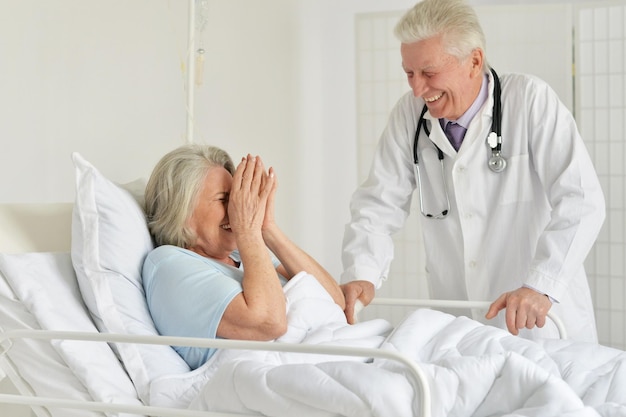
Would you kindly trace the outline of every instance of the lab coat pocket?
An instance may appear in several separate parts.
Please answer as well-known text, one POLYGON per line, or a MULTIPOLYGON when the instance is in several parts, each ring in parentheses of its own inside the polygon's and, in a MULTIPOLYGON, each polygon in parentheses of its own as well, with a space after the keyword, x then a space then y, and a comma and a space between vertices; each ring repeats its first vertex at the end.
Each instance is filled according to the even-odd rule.
POLYGON ((505 170, 497 175, 502 175, 500 187, 501 193, 500 204, 503 205, 524 201, 529 201, 533 199, 532 173, 532 169, 529 163, 529 157, 527 154, 514 156, 507 158, 507 166, 505 170))

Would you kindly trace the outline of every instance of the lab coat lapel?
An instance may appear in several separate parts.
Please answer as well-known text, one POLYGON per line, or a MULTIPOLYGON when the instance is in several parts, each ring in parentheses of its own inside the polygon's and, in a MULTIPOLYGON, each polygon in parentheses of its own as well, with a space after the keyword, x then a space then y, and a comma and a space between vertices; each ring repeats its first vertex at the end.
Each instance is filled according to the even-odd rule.
POLYGON ((471 122, 466 133, 463 146, 462 145, 459 153, 463 152, 463 150, 474 146, 475 142, 480 142, 480 145, 486 149, 488 148, 486 142, 487 136, 490 132, 493 118, 493 112, 494 100, 493 93, 494 89, 493 76, 490 72, 488 75, 489 82, 488 89, 488 98, 471 122))

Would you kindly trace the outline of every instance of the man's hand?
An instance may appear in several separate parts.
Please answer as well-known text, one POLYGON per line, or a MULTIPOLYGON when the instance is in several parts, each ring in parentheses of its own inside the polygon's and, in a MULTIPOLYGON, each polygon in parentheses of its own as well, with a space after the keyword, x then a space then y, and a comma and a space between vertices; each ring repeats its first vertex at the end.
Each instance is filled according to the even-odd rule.
POLYGON ((495 318, 500 310, 506 309, 506 323, 508 331, 514 335, 518 335, 520 329, 524 328, 531 329, 536 326, 540 328, 545 325, 547 314, 553 304, 548 297, 539 293, 532 289, 523 287, 516 290, 502 294, 497 300, 492 303, 485 317, 489 319, 495 318))
POLYGON ((367 306, 375 296, 375 287, 371 282, 363 280, 357 280, 341 285, 341 287, 345 297, 345 304, 346 306, 344 312, 349 324, 355 324, 354 310, 357 299, 362 302, 363 306, 367 306))

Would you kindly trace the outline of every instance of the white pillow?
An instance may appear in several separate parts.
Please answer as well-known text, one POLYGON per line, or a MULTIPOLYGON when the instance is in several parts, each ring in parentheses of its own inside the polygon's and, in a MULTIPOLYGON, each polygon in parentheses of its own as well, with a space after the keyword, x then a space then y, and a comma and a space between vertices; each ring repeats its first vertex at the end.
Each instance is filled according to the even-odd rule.
MULTIPOLYGON (((141 279, 141 271, 144 258, 153 247, 143 211, 135 198, 126 190, 107 179, 92 165, 76 152, 72 156, 76 172, 76 199, 72 222, 72 260, 83 298, 99 329, 104 332, 151 335, 158 334, 152 321, 147 305, 141 279)), ((139 396, 146 404, 150 404, 150 384, 155 378, 189 371, 189 367, 177 353, 168 346, 119 343, 116 347, 122 361, 135 385, 139 396)))
MULTIPOLYGON (((7 353, 37 396, 47 396, 80 399, 90 398, 81 392, 86 390, 95 401, 128 403, 140 405, 135 388, 110 347, 104 343, 84 342, 68 340, 55 340, 50 343, 25 339, 21 341, 15 341, 15 346, 7 353)), ((89 316, 79 292, 69 253, 43 253, 0 254, 0 275, 4 276, 16 299, 3 299, 0 306, 4 329, 25 328, 95 332, 95 327, 89 316)), ((7 297, 8 290, 3 290, 1 297, 7 297)), ((66 415, 60 412, 53 415, 66 415)))

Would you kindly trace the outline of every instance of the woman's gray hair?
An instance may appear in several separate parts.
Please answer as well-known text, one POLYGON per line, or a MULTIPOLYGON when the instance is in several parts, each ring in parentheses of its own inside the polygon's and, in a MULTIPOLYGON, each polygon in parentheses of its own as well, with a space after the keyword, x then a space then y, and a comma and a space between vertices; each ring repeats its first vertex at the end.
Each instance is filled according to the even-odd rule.
MULTIPOLYGON (((474 49, 479 48, 486 52, 486 43, 484 34, 474 9, 462 0, 423 0, 405 13, 396 25, 394 31, 395 36, 403 43, 410 44, 442 35, 445 51, 461 60, 470 55, 474 49)), ((485 56, 483 69, 486 73, 488 69, 485 56)))
POLYGON ((161 158, 155 167, 146 186, 145 199, 145 210, 149 228, 156 246, 171 245, 187 248, 195 241, 196 235, 188 228, 188 221, 191 217, 201 188, 209 168, 214 167, 223 167, 232 175, 235 171, 234 163, 228 153, 217 147, 196 144, 182 146, 171 151, 161 158))

